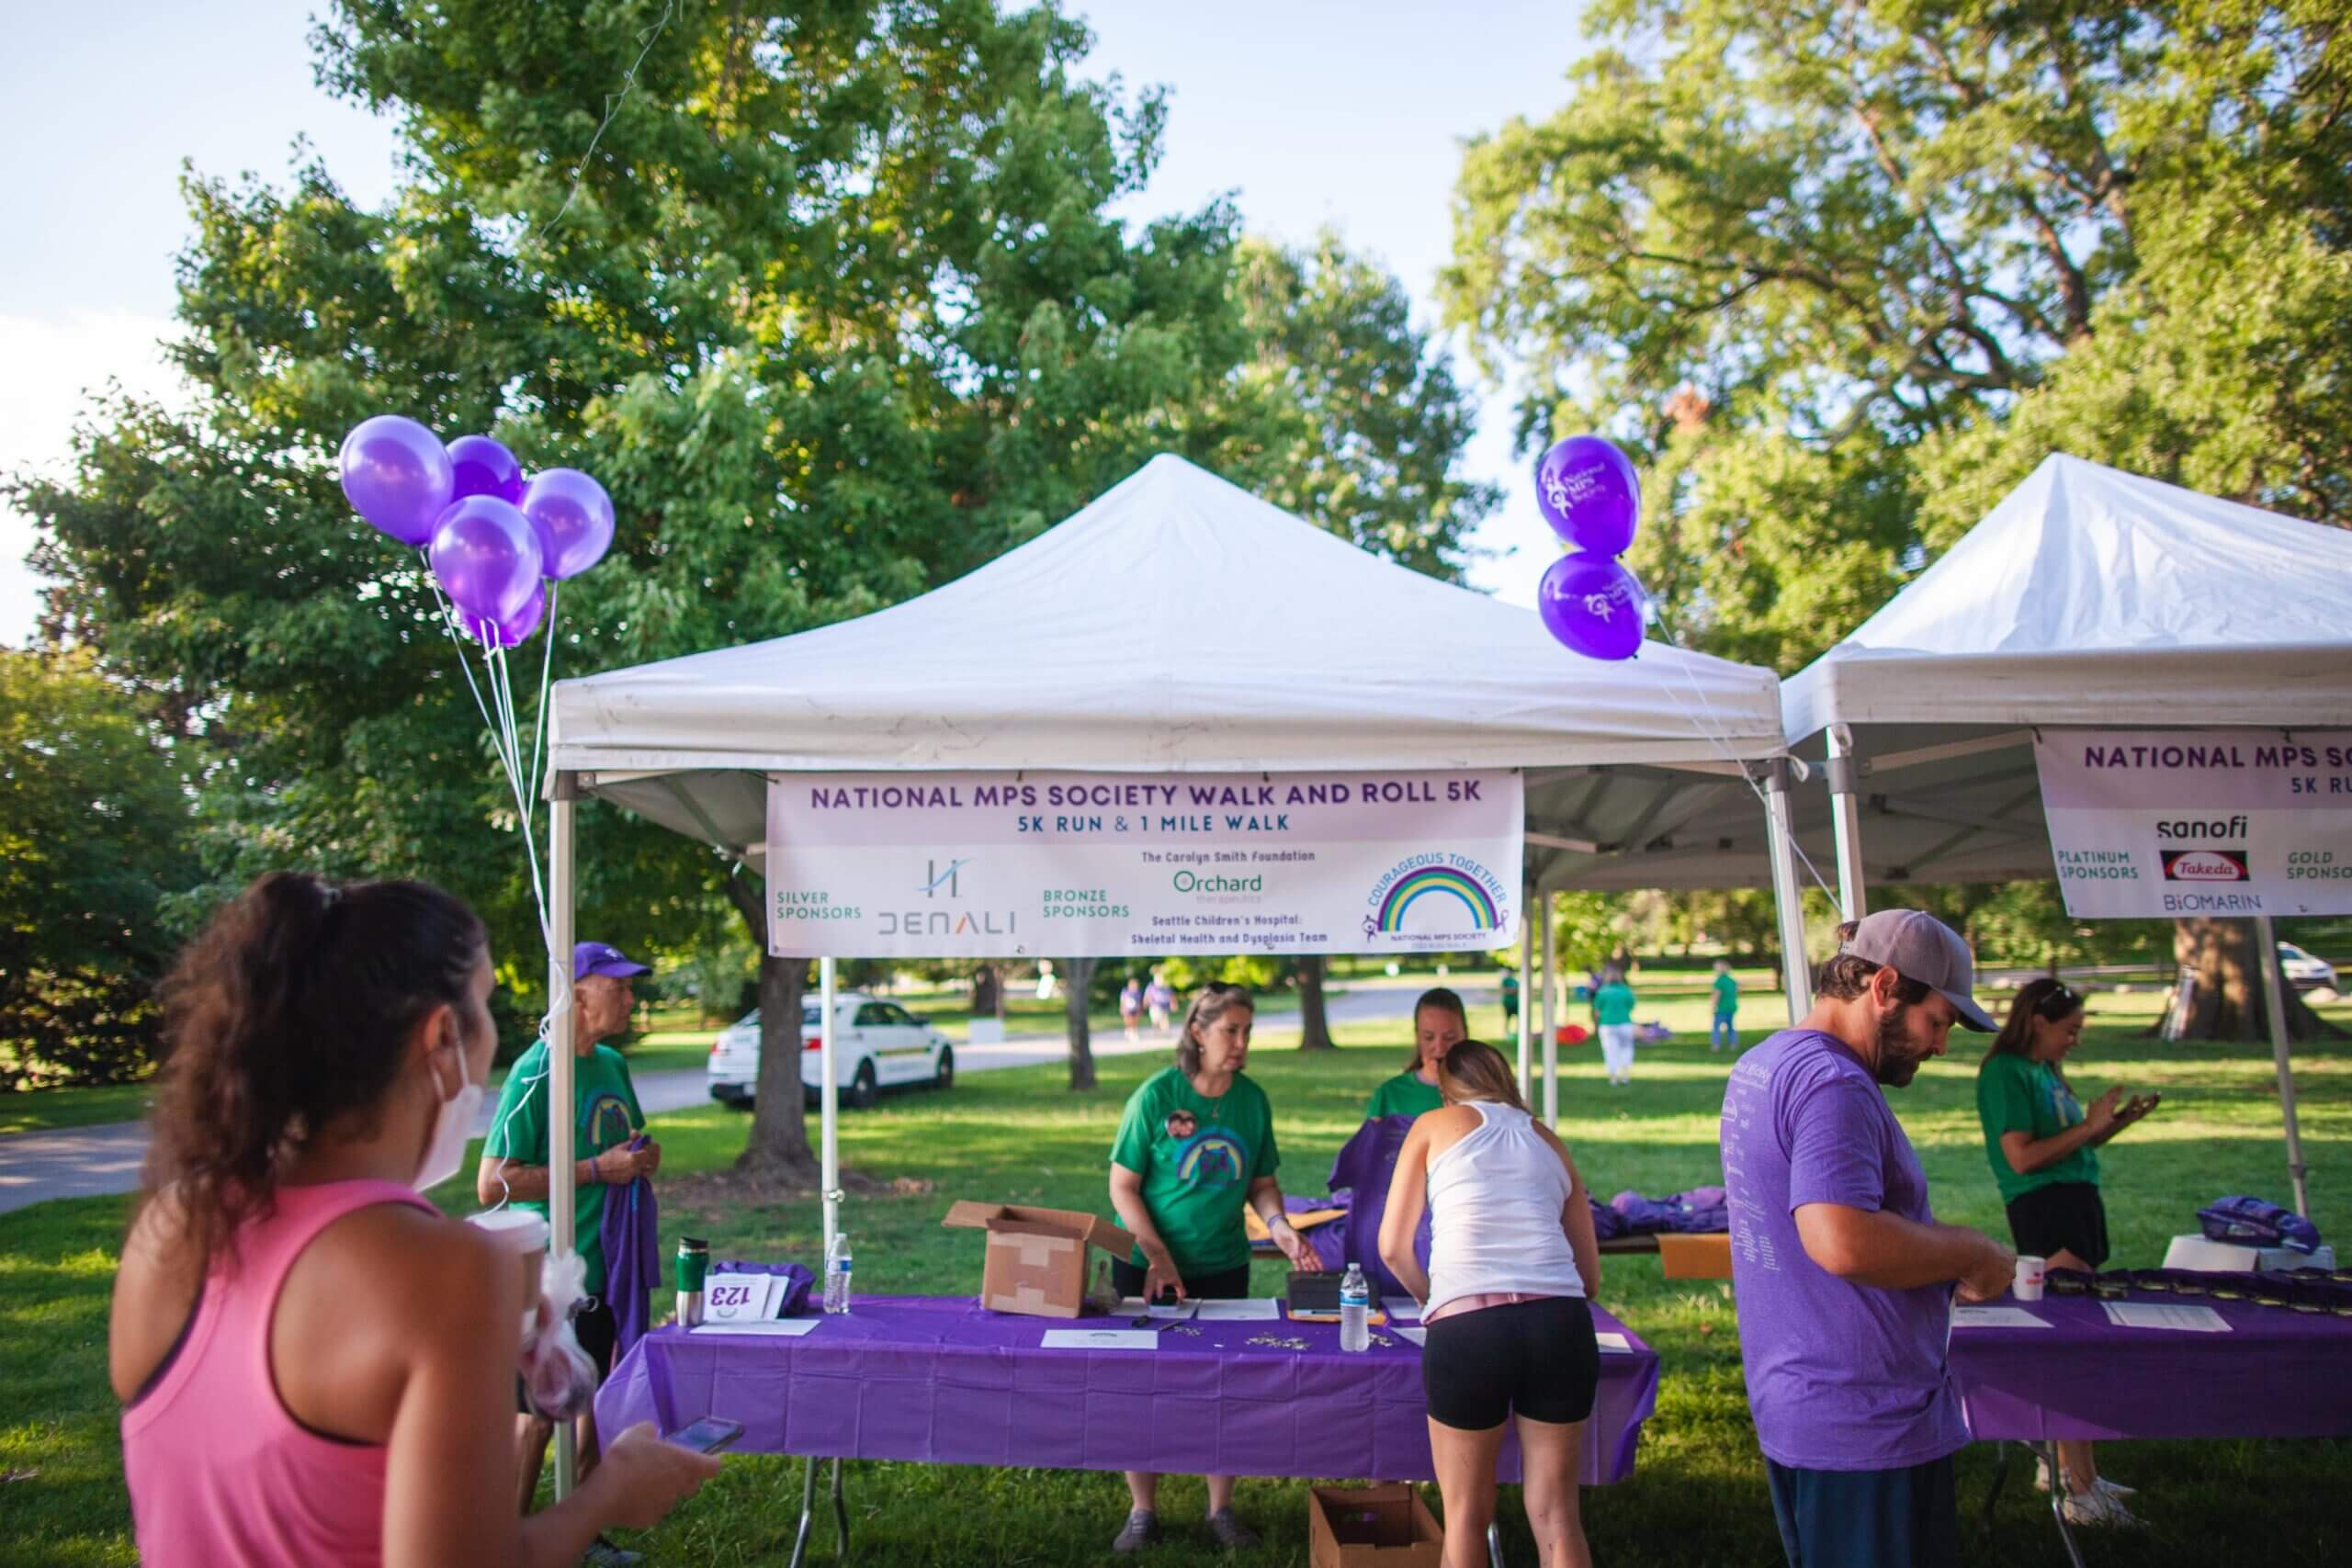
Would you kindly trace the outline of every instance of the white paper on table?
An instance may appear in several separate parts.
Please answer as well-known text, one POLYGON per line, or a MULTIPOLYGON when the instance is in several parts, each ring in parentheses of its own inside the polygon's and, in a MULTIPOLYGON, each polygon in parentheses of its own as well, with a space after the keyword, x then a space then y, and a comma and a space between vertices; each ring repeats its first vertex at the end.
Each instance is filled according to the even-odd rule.
POLYGON ((1382 1304, 1391 1322, 1417 1322, 1421 1318, 1422 1309, 1420 1303, 1412 1296, 1386 1296, 1382 1298, 1382 1304))
POLYGON ((816 1315, 781 1320, 761 1319, 735 1321, 706 1322, 689 1331, 695 1334, 739 1335, 781 1337, 802 1337, 811 1332, 823 1320, 816 1315))
POLYGON ((1633 1347, 1628 1336, 1621 1332, 1597 1331, 1594 1337, 1600 1350, 1607 1352, 1632 1354, 1633 1347))
POLYGON ((1198 1303, 1197 1321, 1204 1322, 1241 1322, 1279 1320, 1281 1314, 1275 1298, 1249 1298, 1250 1299, 1204 1301, 1198 1303))
POLYGON ((782 1276, 726 1273, 707 1276, 705 1290, 705 1316, 707 1324, 729 1324, 766 1320, 778 1302, 778 1289, 786 1283, 782 1276))
POLYGON ((2230 1325, 2210 1306, 2192 1304, 2107 1302, 2101 1303, 2109 1321, 2121 1326, 2197 1332, 2230 1332, 2230 1325))
POLYGON ((1125 1318, 1148 1315, 1151 1319, 1185 1320, 1192 1318, 1199 1308, 1200 1303, 1189 1301, 1176 1303, 1147 1305, 1141 1297, 1125 1297, 1112 1315, 1125 1318))
POLYGON ((1425 1346, 1428 1330, 1424 1327, 1408 1326, 1396 1326, 1387 1331, 1417 1346, 1425 1346))
POLYGON ((1150 1329, 1053 1329, 1046 1331, 1041 1341, 1042 1348, 1052 1348, 1150 1350, 1159 1347, 1159 1332, 1150 1329))
POLYGON ((1985 1305, 1956 1305, 1951 1309, 1951 1321, 1952 1327, 1992 1328, 2050 1327, 2047 1321, 2022 1307, 1985 1305))

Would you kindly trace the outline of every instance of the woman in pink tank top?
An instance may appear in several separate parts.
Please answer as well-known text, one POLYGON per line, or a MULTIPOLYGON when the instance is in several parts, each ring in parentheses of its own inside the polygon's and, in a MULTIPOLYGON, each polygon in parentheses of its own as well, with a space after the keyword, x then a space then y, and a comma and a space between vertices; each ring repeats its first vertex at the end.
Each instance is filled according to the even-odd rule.
POLYGON ((124 1461, 141 1561, 193 1568, 572 1563, 606 1526, 648 1527, 716 1471, 718 1461, 661 1442, 649 1426, 620 1435, 580 1490, 538 1517, 514 1516, 511 1402, 526 1300, 513 1256, 419 1195, 458 1170, 496 1042, 487 1006, 492 980, 483 926, 459 900, 416 882, 333 885, 304 874, 265 876, 219 914, 180 959, 164 987, 166 1065, 153 1119, 146 1195, 125 1246, 110 1322, 110 1371, 123 1410, 124 1461))

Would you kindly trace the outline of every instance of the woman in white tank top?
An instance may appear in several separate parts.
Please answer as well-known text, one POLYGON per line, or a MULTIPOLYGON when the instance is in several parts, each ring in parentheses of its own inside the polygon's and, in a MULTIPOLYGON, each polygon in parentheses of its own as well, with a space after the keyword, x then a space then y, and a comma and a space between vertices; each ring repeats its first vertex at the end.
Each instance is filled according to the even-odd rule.
POLYGON ((1477 1568, 1486 1562, 1486 1534, 1496 1509, 1496 1461, 1514 1419, 1521 1449, 1525 1507, 1546 1568, 1589 1568, 1590 1553, 1580 1527, 1578 1475, 1582 1435, 1599 1380, 1599 1354, 1586 1297, 1599 1285, 1599 1259, 1589 1197, 1564 1145, 1523 1106, 1508 1062, 1489 1044, 1464 1040, 1440 1060, 1438 1077, 1445 1105, 1417 1119, 1400 1152, 1379 1235, 1382 1258, 1424 1307, 1423 1373, 1432 1453, 1445 1511, 1444 1568, 1477 1568), (1414 1237, 1426 1202, 1433 1227, 1427 1276, 1415 1257, 1414 1237))

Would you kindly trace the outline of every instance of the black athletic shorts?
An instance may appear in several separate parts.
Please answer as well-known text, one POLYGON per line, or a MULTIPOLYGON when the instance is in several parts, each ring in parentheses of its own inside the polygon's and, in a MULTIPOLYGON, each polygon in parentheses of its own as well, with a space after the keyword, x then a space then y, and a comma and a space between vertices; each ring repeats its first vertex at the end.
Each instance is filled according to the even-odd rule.
MULTIPOLYGON (((1237 1300, 1248 1297, 1250 1268, 1246 1262, 1237 1268, 1212 1274, 1184 1277, 1183 1284, 1188 1300, 1237 1300)), ((1141 1296, 1148 1271, 1125 1258, 1112 1259, 1112 1280, 1123 1296, 1141 1296)))
POLYGON ((2089 1183, 2056 1183, 2030 1190, 2005 1206, 2018 1252, 2049 1258, 2061 1250, 2072 1252, 2092 1269, 2101 1268, 2110 1254, 2103 1201, 2098 1185, 2089 1183))
MULTIPOLYGON (((577 1311, 571 1320, 574 1335, 582 1349, 596 1367, 598 1384, 611 1372, 617 1340, 617 1321, 611 1305, 601 1298, 590 1298, 590 1303, 577 1311)), ((516 1410, 525 1415, 536 1415, 528 1404, 520 1375, 516 1378, 516 1410)))
POLYGON ((1483 1431, 1499 1426, 1513 1415, 1551 1424, 1573 1424, 1591 1415, 1600 1374, 1600 1354, 1589 1305, 1581 1297, 1555 1297, 1482 1308, 1428 1324, 1422 1359, 1423 1382, 1430 1416, 1444 1427, 1483 1431))

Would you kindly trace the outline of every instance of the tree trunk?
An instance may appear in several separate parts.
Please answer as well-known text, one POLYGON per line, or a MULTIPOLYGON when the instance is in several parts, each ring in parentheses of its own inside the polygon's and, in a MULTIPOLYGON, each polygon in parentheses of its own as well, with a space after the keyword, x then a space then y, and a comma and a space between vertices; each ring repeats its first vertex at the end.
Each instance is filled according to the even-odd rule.
MULTIPOLYGON (((2180 976, 2188 984, 2177 987, 2165 1015, 2148 1032, 2166 1039, 2252 1043, 2270 1038, 2259 967, 2259 946, 2252 921, 2218 918, 2199 918, 2176 920, 2175 954, 2180 976)), ((2314 1012, 2286 978, 2282 969, 2279 981, 2290 1041, 2309 1041, 2345 1033, 2314 1012)))
POLYGON ((1091 1047, 1090 1001, 1091 979, 1098 961, 1091 958, 1067 958, 1062 976, 1065 989, 1066 1014, 1069 1045, 1069 1088, 1073 1090, 1092 1089, 1098 1080, 1091 1047))
POLYGON ((1301 958, 1297 969, 1302 1032, 1299 1049, 1304 1050, 1329 1050, 1335 1048, 1330 1035, 1325 995, 1327 959, 1319 954, 1301 958))
POLYGON ((761 1047, 752 1129, 734 1168, 771 1180, 815 1185, 821 1178, 820 1162, 809 1145, 801 1077, 804 960, 770 954, 765 917, 763 886, 746 874, 728 879, 728 895, 744 919, 761 955, 758 987, 761 1020, 761 1047))

